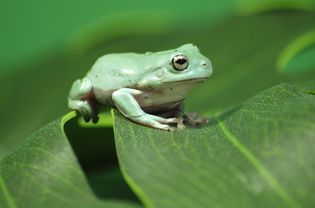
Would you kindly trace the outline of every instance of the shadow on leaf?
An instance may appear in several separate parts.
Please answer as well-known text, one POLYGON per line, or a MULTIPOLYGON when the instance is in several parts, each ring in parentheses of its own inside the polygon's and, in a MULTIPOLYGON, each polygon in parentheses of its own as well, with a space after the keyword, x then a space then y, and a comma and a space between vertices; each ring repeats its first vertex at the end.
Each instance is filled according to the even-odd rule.
POLYGON ((99 198, 106 199, 119 199, 141 203, 126 183, 119 169, 119 167, 116 153, 113 129, 111 126, 103 127, 105 126, 99 127, 98 126, 90 128, 80 126, 78 116, 66 122, 64 128, 68 139, 86 176, 92 190, 99 198))

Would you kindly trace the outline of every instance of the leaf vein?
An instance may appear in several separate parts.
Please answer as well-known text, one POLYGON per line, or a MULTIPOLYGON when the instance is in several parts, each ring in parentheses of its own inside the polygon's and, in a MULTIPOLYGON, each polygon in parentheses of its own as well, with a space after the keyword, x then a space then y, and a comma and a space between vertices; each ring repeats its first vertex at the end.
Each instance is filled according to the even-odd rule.
POLYGON ((0 174, 0 185, 1 189, 4 194, 4 196, 7 201, 8 206, 11 208, 17 208, 17 207, 7 187, 4 180, 3 179, 3 178, 0 174))
POLYGON ((68 180, 53 174, 52 175, 50 171, 40 167, 38 167, 34 165, 25 164, 18 162, 14 162, 17 164, 21 166, 23 166, 27 168, 32 169, 43 172, 58 180, 69 187, 69 188, 83 196, 87 199, 91 199, 86 195, 86 193, 79 189, 69 181, 68 180))
POLYGON ((260 161, 255 157, 253 153, 242 144, 235 135, 234 135, 227 129, 222 121, 218 121, 221 129, 229 141, 243 154, 246 159, 248 159, 251 164, 256 168, 261 175, 275 192, 279 195, 280 198, 292 208, 301 207, 285 190, 260 161))

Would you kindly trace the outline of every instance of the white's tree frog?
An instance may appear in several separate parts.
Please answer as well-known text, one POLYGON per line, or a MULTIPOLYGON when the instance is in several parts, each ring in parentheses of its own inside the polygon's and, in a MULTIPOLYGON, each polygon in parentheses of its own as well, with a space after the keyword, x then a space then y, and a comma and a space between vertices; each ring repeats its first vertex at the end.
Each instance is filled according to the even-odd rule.
POLYGON ((68 97, 68 102, 69 108, 76 110, 84 117, 85 121, 92 120, 95 124, 98 120, 98 113, 100 105, 108 105, 116 108, 127 118, 137 123, 151 127, 164 130, 171 130, 175 129, 172 124, 177 124, 178 127, 183 127, 183 117, 179 116, 182 111, 182 104, 189 90, 197 84, 202 82, 211 76, 212 72, 212 66, 210 60, 201 54, 196 46, 190 44, 186 44, 176 49, 158 52, 154 53, 148 52, 144 54, 130 53, 108 54, 99 58, 84 78, 76 80, 73 84, 68 97))

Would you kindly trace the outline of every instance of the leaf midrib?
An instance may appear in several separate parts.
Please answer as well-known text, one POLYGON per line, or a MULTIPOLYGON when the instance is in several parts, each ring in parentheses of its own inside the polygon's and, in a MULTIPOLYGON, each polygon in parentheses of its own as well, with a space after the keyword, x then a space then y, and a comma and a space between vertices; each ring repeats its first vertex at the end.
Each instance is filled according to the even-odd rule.
POLYGON ((8 205, 11 208, 17 208, 16 204, 15 204, 14 200, 11 195, 2 176, 1 174, 0 177, 0 186, 8 205))
POLYGON ((258 172, 265 180, 269 185, 277 194, 289 207, 296 208, 301 208, 300 204, 297 203, 290 195, 272 175, 268 170, 255 156, 249 149, 240 142, 238 138, 227 129, 223 122, 223 121, 218 120, 219 127, 220 127, 226 137, 236 148, 257 170, 258 172))

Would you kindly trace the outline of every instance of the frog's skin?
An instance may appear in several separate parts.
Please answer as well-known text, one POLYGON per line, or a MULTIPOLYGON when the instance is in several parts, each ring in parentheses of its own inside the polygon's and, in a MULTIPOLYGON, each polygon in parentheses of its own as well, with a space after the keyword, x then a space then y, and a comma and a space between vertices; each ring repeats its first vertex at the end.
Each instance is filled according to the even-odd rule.
POLYGON ((212 68, 210 60, 201 54, 196 46, 190 44, 186 44, 176 49, 158 52, 154 53, 148 52, 144 54, 130 53, 111 54, 105 55, 99 58, 84 78, 76 80, 73 84, 68 97, 68 104, 70 108, 75 110, 82 114, 86 121, 92 120, 95 124, 98 120, 98 110, 101 105, 108 105, 116 108, 127 118, 137 123, 159 129, 166 130, 172 130, 175 128, 171 125, 176 123, 180 126, 183 126, 182 121, 178 115, 182 107, 182 103, 190 89, 210 77, 212 73, 212 68), (164 114, 164 117, 160 116, 164 114))

